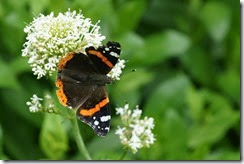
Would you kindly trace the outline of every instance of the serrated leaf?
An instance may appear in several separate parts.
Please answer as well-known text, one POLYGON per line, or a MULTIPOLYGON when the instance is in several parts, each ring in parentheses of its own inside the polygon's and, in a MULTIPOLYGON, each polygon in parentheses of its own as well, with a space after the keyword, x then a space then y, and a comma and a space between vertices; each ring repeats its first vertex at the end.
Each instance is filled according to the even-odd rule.
POLYGON ((49 159, 54 159, 58 160, 59 159, 63 159, 66 152, 68 148, 68 138, 65 127, 62 123, 63 120, 61 116, 53 114, 45 114, 45 118, 42 127, 40 137, 40 145, 42 150, 46 155, 48 158, 49 159))

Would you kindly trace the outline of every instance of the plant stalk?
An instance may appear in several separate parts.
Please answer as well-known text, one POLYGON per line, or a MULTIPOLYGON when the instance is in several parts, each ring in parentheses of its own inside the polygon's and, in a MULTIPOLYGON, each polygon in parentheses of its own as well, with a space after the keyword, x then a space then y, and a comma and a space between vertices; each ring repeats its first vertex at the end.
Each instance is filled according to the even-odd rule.
POLYGON ((75 117, 74 116, 71 120, 72 125, 73 127, 75 138, 78 148, 80 152, 81 153, 83 154, 86 160, 92 160, 88 151, 85 145, 82 137, 80 133, 80 131, 78 125, 77 118, 75 117))
POLYGON ((119 160, 123 160, 126 155, 128 151, 128 148, 126 148, 119 160))

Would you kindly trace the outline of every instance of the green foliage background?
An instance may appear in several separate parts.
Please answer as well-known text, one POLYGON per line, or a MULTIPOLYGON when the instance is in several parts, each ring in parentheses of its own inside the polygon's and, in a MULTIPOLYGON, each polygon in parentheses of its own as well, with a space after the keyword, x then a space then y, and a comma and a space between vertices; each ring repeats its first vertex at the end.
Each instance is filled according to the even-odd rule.
POLYGON ((240 6, 238 1, 228 0, 98 0, 0 0, 0 102, 1 106, 0 113, 0 159, 32 160, 41 159, 81 160, 85 158, 79 152, 75 143, 69 121, 56 115, 29 113, 26 103, 34 92, 39 96, 43 96, 45 92, 50 92, 55 98, 55 88, 54 79, 45 79, 37 80, 26 61, 21 55, 21 50, 26 36, 23 30, 26 24, 32 21, 33 17, 41 13, 45 14, 63 12, 69 8, 73 10, 81 9, 86 17, 91 17, 94 23, 100 19, 102 34, 106 35, 107 39, 121 42, 123 52, 121 58, 127 60, 125 71, 120 80, 111 85, 107 86, 110 98, 112 113, 112 126, 109 135, 104 138, 97 137, 88 126, 80 122, 79 125, 89 151, 93 159, 110 159, 115 160, 119 158, 123 152, 123 148, 114 132, 119 122, 119 118, 115 114, 114 107, 121 106, 127 101, 133 109, 137 103, 143 111, 143 116, 149 116, 154 117, 156 125, 154 131, 157 141, 149 148, 144 148, 135 155, 129 153, 125 159, 138 160, 240 160, 240 6), (136 73, 127 73, 133 69, 137 69, 136 73))

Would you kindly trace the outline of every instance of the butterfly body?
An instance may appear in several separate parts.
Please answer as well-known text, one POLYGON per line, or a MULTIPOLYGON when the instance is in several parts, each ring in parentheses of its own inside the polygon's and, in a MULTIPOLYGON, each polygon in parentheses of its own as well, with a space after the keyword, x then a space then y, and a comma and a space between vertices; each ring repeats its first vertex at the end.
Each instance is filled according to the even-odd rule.
POLYGON ((110 126, 110 113, 109 100, 108 95, 106 91, 105 85, 112 83, 113 80, 110 77, 106 76, 116 63, 119 57, 120 53, 120 47, 119 43, 115 42, 109 42, 105 45, 97 48, 91 47, 86 48, 86 53, 68 53, 65 57, 61 59, 58 65, 58 73, 56 83, 56 85, 58 88, 56 92, 58 98, 61 104, 77 110, 77 117, 82 121, 92 127, 96 134, 100 136, 104 136, 108 133, 110 126))

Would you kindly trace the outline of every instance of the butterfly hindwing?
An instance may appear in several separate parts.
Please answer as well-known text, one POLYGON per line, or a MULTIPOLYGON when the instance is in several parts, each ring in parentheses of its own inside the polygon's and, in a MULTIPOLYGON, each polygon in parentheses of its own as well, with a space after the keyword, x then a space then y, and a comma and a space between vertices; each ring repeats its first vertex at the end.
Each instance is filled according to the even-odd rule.
POLYGON ((110 41, 105 45, 101 46, 96 49, 93 46, 86 48, 86 52, 88 56, 94 64, 98 69, 100 73, 105 74, 109 73, 110 71, 114 66, 118 60, 121 51, 120 48, 121 48, 119 43, 115 42, 110 42, 110 41))
POLYGON ((90 98, 86 100, 86 101, 77 111, 77 115, 79 119, 89 125, 94 130, 96 134, 100 136, 104 136, 109 132, 110 126, 110 113, 109 100, 106 91, 105 86, 100 86, 102 87, 98 87, 93 93, 90 98))

